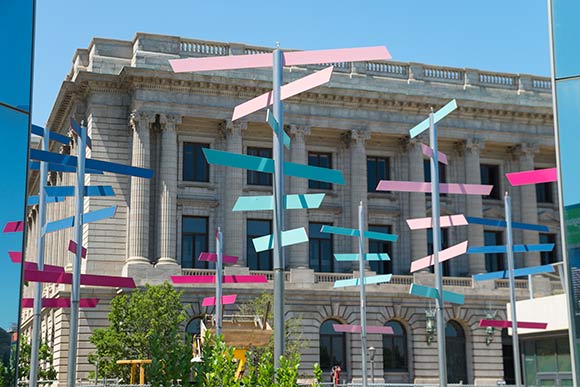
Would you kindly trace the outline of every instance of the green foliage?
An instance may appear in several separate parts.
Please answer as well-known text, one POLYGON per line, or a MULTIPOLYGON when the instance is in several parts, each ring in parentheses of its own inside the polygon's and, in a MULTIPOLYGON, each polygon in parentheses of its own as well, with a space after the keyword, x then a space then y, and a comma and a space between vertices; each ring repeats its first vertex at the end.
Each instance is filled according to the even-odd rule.
POLYGON ((119 295, 112 300, 112 307, 109 315, 110 327, 96 329, 90 339, 97 351, 89 356, 89 361, 99 365, 99 378, 122 378, 125 383, 129 383, 130 367, 125 365, 117 365, 115 361, 126 359, 134 360, 141 359, 152 359, 152 364, 146 367, 147 382, 155 386, 169 386, 175 382, 180 381, 182 385, 188 385, 190 372, 191 348, 186 344, 180 330, 180 325, 187 317, 180 299, 182 293, 176 291, 169 283, 156 286, 147 286, 143 289, 138 289, 129 294, 119 295))
POLYGON ((245 386, 250 386, 271 387, 275 386, 274 378, 275 374, 272 352, 268 351, 257 352, 253 351, 247 353, 247 357, 242 384, 245 386))
POLYGON ((313 368, 313 374, 316 380, 312 385, 312 387, 320 387, 322 383, 323 379, 323 372, 319 364, 320 363, 314 363, 313 368))
POLYGON ((7 365, 0 361, 0 387, 10 387, 14 385, 15 378, 14 377, 14 368, 9 365, 7 365))
MULTIPOLYGON (((49 344, 41 342, 38 355, 39 362, 38 373, 38 380, 55 380, 57 376, 57 373, 53 366, 53 354, 49 344)), ((31 357, 31 347, 26 337, 20 337, 20 344, 19 356, 18 379, 21 380, 28 380, 30 374, 31 364, 30 365, 31 357)))
POLYGON ((280 387, 297 387, 298 371, 300 365, 299 363, 300 359, 298 353, 287 357, 281 356, 280 359, 279 369, 277 371, 277 385, 280 387))
POLYGON ((204 343, 202 347, 202 361, 193 365, 193 378, 195 386, 214 387, 241 387, 241 380, 237 380, 235 375, 238 365, 234 358, 234 348, 226 345, 221 336, 213 336, 208 330, 204 338, 204 343))

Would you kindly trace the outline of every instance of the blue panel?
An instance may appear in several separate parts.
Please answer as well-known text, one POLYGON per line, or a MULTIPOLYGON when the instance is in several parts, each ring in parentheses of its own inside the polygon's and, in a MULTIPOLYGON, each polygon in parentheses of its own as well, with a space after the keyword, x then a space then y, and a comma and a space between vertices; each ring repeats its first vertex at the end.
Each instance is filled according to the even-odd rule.
MULTIPOLYGON (((213 164, 239 168, 261 172, 270 173, 274 173, 274 161, 271 159, 254 156, 236 154, 207 148, 202 149, 209 164, 213 164)), ((284 175, 303 178, 338 184, 346 184, 342 172, 332 169, 285 162, 284 165, 284 175)))
POLYGON ((74 216, 55 221, 47 223, 44 228, 44 234, 57 231, 68 228, 73 227, 74 223, 74 216))
POLYGON ((80 138, 82 131, 87 131, 87 135, 86 140, 87 142, 87 146, 92 149, 92 141, 90 137, 88 136, 88 132, 87 128, 82 127, 72 118, 70 119, 71 127, 71 128, 76 135, 80 138))
MULTIPOLYGON (((298 228, 282 232, 282 246, 287 246, 305 242, 309 241, 308 240, 308 236, 304 228, 298 228)), ((254 246, 256 252, 260 252, 268 250, 273 249, 274 241, 273 235, 272 234, 252 239, 254 246)))
MULTIPOLYGON (((103 161, 92 159, 86 159, 85 166, 88 168, 108 172, 125 175, 146 178, 150 178, 154 175, 152 170, 103 161)), ((35 149, 30 149, 30 158, 34 160, 45 161, 53 163, 71 166, 77 166, 77 158, 74 156, 57 154, 55 153, 43 151, 35 149)))
MULTIPOLYGON (((69 144, 70 140, 70 138, 68 137, 55 132, 49 132, 49 139, 58 142, 62 144, 69 144)), ((41 127, 33 124, 31 130, 33 134, 43 137, 44 135, 44 131, 45 129, 41 127)))
MULTIPOLYGON (((536 244, 532 245, 513 245, 513 253, 538 252, 545 252, 552 251, 554 247, 554 244, 536 244)), ((470 247, 467 253, 470 254, 484 254, 503 253, 507 253, 507 248, 504 244, 499 246, 492 246, 470 247)))
MULTIPOLYGON (((465 217, 469 224, 476 224, 494 227, 506 228, 507 224, 504 220, 494 219, 489 219, 473 217, 465 217)), ((526 230, 542 232, 548 232, 549 230, 548 226, 530 224, 514 222, 512 222, 512 228, 526 230)))
MULTIPOLYGON (((321 228, 321 232, 323 232, 340 235, 350 236, 357 237, 360 235, 359 230, 352 229, 348 228, 338 227, 325 225, 321 228)), ((369 231, 364 231, 364 236, 365 238, 396 242, 399 236, 393 234, 389 234, 369 231)))
POLYGON ((553 43, 554 56, 556 79, 576 76, 580 75, 580 54, 578 48, 578 39, 580 35, 580 25, 577 20, 580 14, 580 2, 577 0, 551 0, 552 9, 553 43))
MULTIPOLYGON (((65 201, 65 197, 61 197, 47 196, 45 199, 46 203, 52 203, 63 202, 65 201)), ((35 195, 33 196, 29 196, 27 201, 27 205, 30 206, 39 204, 39 196, 35 195)))
MULTIPOLYGON (((543 273, 550 273, 555 271, 553 265, 543 265, 541 266, 529 267, 517 269, 514 270, 514 277, 518 277, 543 273)), ((509 278, 509 271, 505 270, 501 271, 479 274, 473 276, 473 279, 477 281, 491 280, 494 279, 504 279, 509 278)))
MULTIPOLYGON (((70 197, 75 195, 75 186, 48 186, 44 189, 48 197, 60 196, 64 197, 66 196, 70 197)), ((116 196, 111 186, 85 186, 84 196, 116 196)))
MULTIPOLYGON (((233 208, 233 211, 246 211, 269 210, 273 210, 273 196, 243 196, 238 198, 233 208)), ((325 194, 301 194, 297 195, 285 195, 285 209, 298 209, 319 208, 324 198, 325 194)))
MULTIPOLYGON (((267 121, 270 126, 275 133, 277 133, 278 129, 278 123, 271 112, 269 108, 267 111, 267 121)), ((282 129, 284 145, 288 149, 290 149, 291 140, 287 133, 283 130, 282 129)))
MULTIPOLYGON (((72 173, 76 173, 76 167, 73 167, 59 164, 49 163, 48 167, 49 171, 62 172, 72 173)), ((40 170, 40 163, 37 161, 29 161, 29 168, 32 170, 40 170)), ((85 169, 85 174, 103 174, 103 172, 98 170, 90 169, 85 169)))
MULTIPOLYGON (((445 117, 452 112, 457 108, 456 100, 454 99, 448 103, 436 112, 434 114, 434 123, 436 123, 445 117)), ((417 136, 429 128, 429 117, 417 125, 410 130, 410 137, 413 138, 417 136)))
MULTIPOLYGON (((113 217, 115 214, 117 206, 113 206, 89 212, 83 214, 83 224, 94 222, 108 218, 113 217)), ((47 223, 44 229, 44 234, 68 228, 73 227, 74 223, 74 216, 47 223)))
MULTIPOLYGON (((384 275, 380 275, 368 277, 365 277, 364 280, 365 285, 373 284, 377 284, 390 282, 391 278, 392 278, 392 274, 388 274, 384 275)), ((352 278, 354 279, 339 280, 334 283, 334 288, 350 287, 355 286, 360 286, 360 278, 352 278)))
MULTIPOLYGON (((366 253, 365 256, 365 261, 390 261, 389 255, 385 253, 366 253)), ((348 253, 346 254, 334 254, 335 259, 338 261, 359 261, 359 254, 355 253, 348 253)))
POLYGON ((394 234, 390 234, 371 231, 364 231, 363 235, 365 238, 379 240, 394 242, 398 241, 398 236, 394 234))
MULTIPOLYGON (((418 296, 436 299, 438 297, 438 293, 437 289, 430 287, 414 284, 412 284, 409 293, 418 296)), ((452 292, 443 290, 443 301, 463 305, 464 303, 464 295, 462 294, 452 292)))

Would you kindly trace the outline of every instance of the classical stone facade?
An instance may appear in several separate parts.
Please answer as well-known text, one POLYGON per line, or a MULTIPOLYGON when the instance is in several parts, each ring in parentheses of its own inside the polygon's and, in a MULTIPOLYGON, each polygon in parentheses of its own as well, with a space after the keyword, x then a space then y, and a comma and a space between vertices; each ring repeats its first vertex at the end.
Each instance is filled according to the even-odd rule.
MULTIPOLYGON (((395 320, 404 328, 404 366, 383 370, 383 338, 370 334, 369 345, 376 348, 375 378, 392 382, 422 382, 437 379, 436 344, 427 342, 427 311, 432 307, 427 300, 408 295, 411 282, 433 284, 433 277, 428 271, 409 276, 410 261, 428 254, 428 234, 424 231, 409 232, 405 219, 430 216, 430 195, 369 191, 369 165, 393 180, 425 181, 421 140, 408 140, 407 131, 435 108, 456 97, 460 108, 439 125, 440 148, 450 159, 444 174, 446 181, 479 184, 488 180, 498 183, 496 198, 450 195, 442 197, 442 215, 464 213, 469 216, 503 218, 502 192, 509 191, 513 198, 514 220, 548 225, 558 245, 558 212, 554 185, 537 194, 535 187, 511 188, 502 175, 507 172, 555 166, 550 83, 546 78, 397 62, 339 63, 329 84, 291 98, 285 104, 285 121, 293 145, 286 152, 287 160, 305 164, 323 159, 344 173, 347 185, 311 186, 305 179, 285 178, 289 193, 323 192, 327 194, 320 209, 287 212, 287 228, 306 227, 316 222, 356 228, 358 203, 362 200, 368 207, 368 225, 387 227, 401 238, 390 247, 394 277, 390 284, 368 286, 368 323, 376 326, 395 320)), ((196 144, 243 154, 259 149, 271 149, 272 133, 260 111, 237 123, 230 120, 235 105, 271 89, 271 71, 267 69, 191 74, 173 74, 167 60, 182 57, 268 52, 266 48, 138 33, 132 42, 95 38, 86 49, 76 50, 72 67, 58 94, 48 124, 51 130, 66 132, 70 115, 85 123, 94 144, 89 157, 154 169, 155 178, 148 180, 112 175, 87 175, 86 183, 113 185, 115 198, 86 198, 86 211, 116 204, 119 208, 114 218, 84 226, 83 243, 89 250, 82 272, 133 276, 139 285, 164 281, 174 274, 206 273, 212 269, 193 268, 189 243, 199 237, 211 252, 216 247, 210 230, 221 225, 224 235, 224 253, 241 257, 240 265, 226 268, 226 272, 273 274, 249 259, 248 220, 270 220, 271 212, 231 212, 237 196, 271 193, 270 186, 252 184, 247 172, 238 169, 196 165, 196 144), (203 220, 206 230, 191 230, 186 219, 203 220)), ((313 269, 316 250, 303 243, 286 249, 286 316, 299 318, 306 342, 301 363, 305 374, 320 360, 320 327, 328 319, 358 324, 358 289, 332 289, 336 279, 352 278, 354 265, 335 265, 331 273, 313 269)), ((464 306, 447 306, 446 315, 462 329, 465 355, 464 383, 493 383, 505 377, 500 332, 491 337, 477 323, 491 310, 504 317, 508 294, 505 280, 476 284, 469 275, 487 271, 485 256, 475 255, 456 258, 446 267, 445 287, 467 295, 464 306)), ((81 310, 79 377, 86 378, 93 368, 85 357, 93 350, 88 340, 92 329, 108 324, 106 318, 115 289, 83 288, 82 297, 96 296, 101 299, 98 309, 81 310)), ((44 311, 43 336, 53 344, 59 379, 65 381, 69 312, 59 309, 44 311)), ((70 267, 72 255, 66 251, 71 230, 48 235, 46 263, 70 267)), ((483 245, 489 238, 502 236, 472 225, 446 230, 444 240, 448 246, 468 239, 473 246, 483 245)), ((360 343, 358 335, 344 335, 345 379, 360 378, 360 343)), ((210 285, 179 287, 185 292, 183 300, 192 318, 205 312, 200 299, 213 293, 210 285)), ((273 287, 270 281, 267 286, 246 284, 227 285, 226 292, 237 292, 242 303, 273 287)), ((73 202, 49 204, 48 221, 72 215, 73 202)), ((334 252, 356 252, 356 240, 336 237, 329 242, 334 252)), ((321 67, 288 67, 284 72, 285 82, 292 81, 321 67)), ((533 281, 535 292, 548 294, 559 284, 541 276, 533 281)), ((538 243, 538 233, 515 233, 515 243, 538 243)), ((33 241, 36 230, 36 208, 31 208, 28 220, 28 240, 33 241)), ((49 180, 56 185, 72 184, 73 176, 54 172, 49 180)), ((540 254, 517 257, 517 266, 540 264, 540 254)), ((70 289, 66 286, 46 285, 45 294, 66 296, 70 289)), ((527 281, 518 279, 518 298, 527 297, 527 281)), ((24 311, 23 329, 31 329, 31 312, 24 311)), ((34 257, 35 246, 28 242, 27 258, 34 257)), ((59 151, 75 154, 75 143, 59 151)), ((30 189, 36 188, 33 174, 30 189)))

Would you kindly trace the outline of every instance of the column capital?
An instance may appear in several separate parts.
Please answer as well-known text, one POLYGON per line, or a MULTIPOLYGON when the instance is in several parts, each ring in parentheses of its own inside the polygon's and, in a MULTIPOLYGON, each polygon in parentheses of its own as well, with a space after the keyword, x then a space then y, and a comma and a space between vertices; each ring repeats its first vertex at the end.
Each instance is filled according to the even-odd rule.
POLYGON ((533 158, 536 153, 538 153, 539 149, 539 145, 535 143, 522 143, 512 148, 512 152, 516 155, 520 157, 531 157, 533 158))
POLYGON ((403 137, 399 139, 399 146, 402 153, 406 153, 416 149, 418 147, 422 144, 424 143, 424 135, 420 135, 414 138, 411 138, 408 136, 403 137))
POLYGON ((303 139, 311 134, 311 127, 307 126, 291 125, 289 125, 289 131, 291 136, 295 138, 301 138, 303 139))
POLYGON ((457 154, 461 156, 467 154, 478 154, 485 148, 485 144, 484 140, 477 138, 469 138, 463 141, 458 141, 455 145, 455 150, 457 154))
POLYGON ((170 130, 174 131, 176 130, 176 126, 182 123, 182 117, 181 115, 171 114, 160 114, 161 131, 162 130, 170 130))
POLYGON ((234 121, 227 119, 222 122, 219 127, 219 131, 224 138, 226 138, 232 135, 241 136, 248 126, 248 121, 234 121))
POLYGON ((129 125, 131 129, 135 130, 141 127, 147 127, 156 120, 156 114, 152 112, 137 110, 131 112, 129 125))
POLYGON ((353 129, 343 134, 342 139, 346 146, 364 146, 367 140, 371 139, 371 132, 366 129, 353 129))

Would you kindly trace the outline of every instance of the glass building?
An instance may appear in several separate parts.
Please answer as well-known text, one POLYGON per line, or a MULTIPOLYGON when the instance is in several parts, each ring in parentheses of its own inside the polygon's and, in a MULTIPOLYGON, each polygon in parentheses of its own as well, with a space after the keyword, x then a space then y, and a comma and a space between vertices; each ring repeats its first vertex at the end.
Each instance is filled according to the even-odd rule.
MULTIPOLYGON (((1 0, 0 5, 0 45, 5 55, 0 62, 0 123, 1 130, 0 153, 0 167, 2 171, 0 182, 0 223, 2 227, 9 221, 23 221, 25 217, 25 203, 31 108, 33 57, 34 20, 35 4, 34 0, 1 0)), ((3 366, 13 370, 16 360, 19 319, 19 304, 21 288, 21 265, 11 263, 8 257, 8 251, 21 252, 23 247, 23 232, 0 233, 0 280, 3 284, 3 296, 0 302, 0 342, 0 360, 3 366)), ((15 376, 12 370, 10 377, 3 384, 9 386, 15 382, 15 376)))

